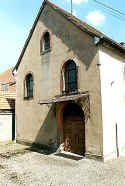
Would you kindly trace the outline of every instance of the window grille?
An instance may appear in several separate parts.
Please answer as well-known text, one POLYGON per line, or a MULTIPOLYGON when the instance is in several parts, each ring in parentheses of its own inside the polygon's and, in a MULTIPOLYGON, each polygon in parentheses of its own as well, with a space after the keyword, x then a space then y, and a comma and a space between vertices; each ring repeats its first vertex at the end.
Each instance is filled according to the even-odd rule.
POLYGON ((64 70, 65 80, 65 92, 69 92, 76 91, 78 87, 77 84, 77 69, 76 65, 74 61, 71 60, 67 62, 65 66, 65 72, 64 70))

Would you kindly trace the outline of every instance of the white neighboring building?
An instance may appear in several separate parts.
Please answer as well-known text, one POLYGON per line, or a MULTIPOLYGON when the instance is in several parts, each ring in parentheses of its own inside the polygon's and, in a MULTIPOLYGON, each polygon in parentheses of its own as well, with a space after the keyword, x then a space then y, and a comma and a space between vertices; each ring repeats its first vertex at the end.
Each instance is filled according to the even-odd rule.
POLYGON ((15 106, 16 90, 16 84, 15 79, 12 73, 13 68, 11 68, 0 74, 0 142, 9 142, 13 140, 15 140, 15 106))
POLYGON ((103 135, 103 152, 104 160, 115 158, 120 156, 125 155, 125 64, 123 60, 124 59, 117 56, 119 55, 115 55, 107 50, 103 48, 99 51, 100 72, 101 86, 102 107, 102 115, 103 135))

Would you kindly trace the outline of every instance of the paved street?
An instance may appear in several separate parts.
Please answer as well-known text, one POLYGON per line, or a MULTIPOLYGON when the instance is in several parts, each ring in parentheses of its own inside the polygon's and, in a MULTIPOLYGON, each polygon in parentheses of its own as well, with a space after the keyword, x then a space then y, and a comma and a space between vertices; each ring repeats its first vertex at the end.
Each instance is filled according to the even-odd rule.
POLYGON ((36 152, 29 148, 29 147, 17 144, 11 144, 7 145, 0 145, 0 186, 16 186, 20 185, 35 186, 105 186, 125 186, 125 158, 123 158, 105 163, 98 161, 86 159, 71 157, 67 156, 67 158, 59 155, 46 155, 47 153, 41 149, 40 152, 36 152))

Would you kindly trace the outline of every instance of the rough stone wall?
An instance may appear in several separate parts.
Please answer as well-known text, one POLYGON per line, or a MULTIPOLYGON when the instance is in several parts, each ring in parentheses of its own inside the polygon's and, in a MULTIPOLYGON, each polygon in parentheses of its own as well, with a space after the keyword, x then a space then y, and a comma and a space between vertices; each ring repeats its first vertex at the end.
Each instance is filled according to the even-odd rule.
POLYGON ((79 79, 79 83, 80 91, 89 91, 90 103, 90 117, 87 121, 86 126, 86 153, 91 154, 102 155, 102 136, 101 113, 101 108, 100 85, 100 78, 98 66, 98 48, 93 43, 93 38, 79 30, 79 29, 50 7, 46 6, 38 22, 28 46, 23 57, 20 65, 18 69, 17 78, 17 93, 16 112, 17 134, 17 141, 25 141, 38 143, 47 145, 52 144, 56 146, 58 126, 56 119, 55 113, 55 109, 54 105, 40 105, 38 104, 40 100, 46 100, 55 96, 61 94, 60 89, 60 83, 61 69, 64 63, 69 59, 73 59, 76 63, 78 67, 79 79), (28 72, 32 72, 34 79, 34 95, 32 100, 24 100, 24 81, 25 77, 28 72), (52 34, 51 38, 52 40, 52 47, 51 52, 43 55, 40 54, 40 41, 43 34, 48 29, 52 34))

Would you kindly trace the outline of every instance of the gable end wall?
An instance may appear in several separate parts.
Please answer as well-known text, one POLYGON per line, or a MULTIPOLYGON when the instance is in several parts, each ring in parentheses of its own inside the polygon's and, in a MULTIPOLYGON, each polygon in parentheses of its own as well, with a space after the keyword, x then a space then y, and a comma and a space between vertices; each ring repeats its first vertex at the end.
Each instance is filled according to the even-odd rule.
POLYGON ((88 35, 80 30, 50 7, 46 6, 43 11, 37 24, 33 34, 24 54, 23 58, 18 69, 17 78, 17 100, 16 104, 17 136, 17 141, 25 141, 33 143, 37 143, 56 146, 57 147, 59 143, 58 139, 58 127, 54 105, 42 105, 38 104, 40 100, 46 100, 55 96, 61 94, 60 89, 60 83, 61 69, 64 63, 69 59, 73 59, 76 63, 78 67, 79 73, 79 77, 80 91, 88 91, 90 96, 90 117, 86 124, 86 154, 94 154, 100 156, 102 155, 102 135, 101 116, 100 77, 98 65, 99 59, 98 48, 93 43, 93 38, 88 35), (32 72, 34 77, 34 95, 33 100, 24 100, 24 81, 25 77, 28 72, 32 72), (41 37, 46 30, 50 30, 52 34, 52 48, 51 52, 44 55, 40 55, 40 43, 41 37))

